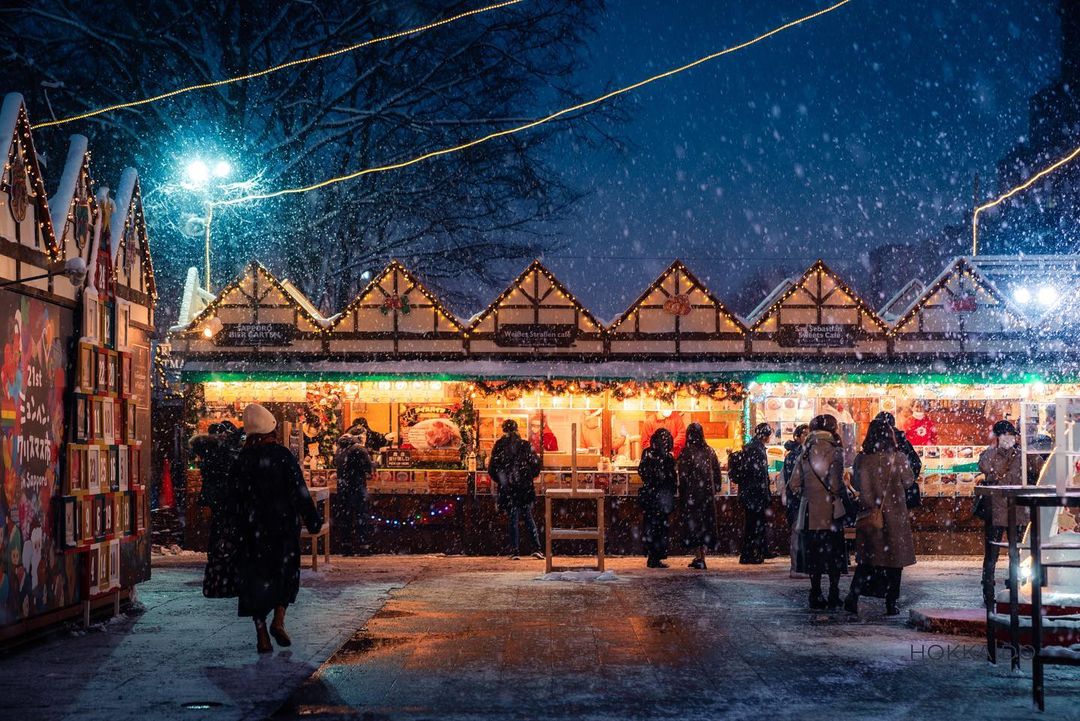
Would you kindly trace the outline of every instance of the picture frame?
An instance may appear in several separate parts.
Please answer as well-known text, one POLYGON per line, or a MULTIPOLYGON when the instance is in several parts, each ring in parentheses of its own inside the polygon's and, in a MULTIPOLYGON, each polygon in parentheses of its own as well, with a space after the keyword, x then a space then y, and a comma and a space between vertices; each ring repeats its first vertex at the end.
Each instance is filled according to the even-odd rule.
POLYGON ((126 418, 125 435, 127 442, 132 443, 137 442, 136 409, 136 403, 132 400, 126 403, 126 418))
POLYGON ((111 479, 109 470, 110 460, 110 449, 103 448, 99 450, 99 493, 107 493, 111 488, 111 479))
POLYGON ((119 306, 117 316, 117 347, 124 348, 128 347, 129 339, 130 318, 131 312, 130 308, 126 303, 119 306))
POLYGON ((96 370, 97 392, 108 392, 107 354, 103 351, 98 350, 97 355, 96 370))
POLYGON ((96 494, 100 492, 100 485, 98 461, 99 449, 95 447, 90 447, 87 452, 87 464, 88 480, 86 490, 89 494, 96 494))
POLYGON ((129 457, 128 448, 124 446, 119 446, 117 454, 117 470, 118 482, 115 491, 124 492, 128 491, 130 486, 129 467, 129 457))
POLYGON ((108 459, 110 481, 109 482, 109 488, 113 493, 120 491, 119 459, 122 454, 123 448, 118 446, 108 449, 109 458, 108 459))
POLYGON ((102 523, 103 537, 111 536, 115 531, 115 509, 111 494, 102 497, 102 511, 103 519, 102 523))
POLYGON ((107 362, 108 384, 108 389, 110 393, 118 392, 119 386, 119 377, 117 365, 119 360, 115 353, 109 352, 107 362))
POLYGON ((92 517, 93 502, 91 498, 85 498, 80 500, 78 504, 79 522, 79 534, 80 546, 92 539, 93 528, 92 517))
POLYGON ((114 430, 113 426, 114 416, 114 405, 111 400, 107 399, 102 402, 103 418, 102 438, 106 444, 114 442, 114 430))
POLYGON ((130 474, 130 488, 133 490, 141 485, 141 464, 140 449, 136 447, 131 447, 130 450, 129 470, 130 474))
POLYGON ((78 516, 77 499, 73 496, 67 496, 63 498, 61 521, 63 535, 62 538, 63 547, 68 549, 76 547, 79 541, 78 532, 79 520, 78 516))
POLYGON ((89 593, 92 594, 96 593, 99 580, 99 554, 97 548, 91 548, 90 552, 87 556, 86 569, 87 567, 87 584, 89 593))
POLYGON ((84 345, 80 345, 79 360, 79 389, 85 392, 92 392, 94 388, 94 351, 90 346, 84 345))
POLYGON ((106 302, 100 304, 101 310, 101 329, 102 327, 101 340, 102 343, 110 346, 114 344, 114 326, 113 322, 114 304, 106 302))
POLYGON ((93 511, 92 515, 93 527, 93 535, 96 540, 102 540, 105 536, 104 523, 105 525, 105 496, 100 494, 93 497, 93 511))
POLYGON ((113 540, 108 545, 109 570, 108 577, 108 585, 109 589, 118 588, 120 581, 120 544, 119 540, 113 540))
POLYGON ((134 511, 135 519, 135 529, 136 533, 141 533, 145 531, 146 527, 146 513, 144 499, 144 493, 140 491, 135 493, 133 500, 135 507, 134 511))
POLYGON ((132 525, 130 501, 130 494, 125 492, 117 495, 119 506, 119 525, 117 532, 123 535, 129 535, 132 525))
POLYGON ((88 426, 87 399, 83 396, 77 395, 75 401, 74 438, 77 441, 86 441, 88 434, 88 426))
POLYGON ((92 399, 92 419, 93 427, 90 436, 94 441, 100 441, 104 438, 103 429, 103 401, 100 399, 92 399))
POLYGON ((66 479, 65 490, 68 495, 72 495, 78 493, 81 489, 81 481, 80 477, 82 466, 79 449, 73 444, 67 445, 67 456, 66 479))
POLYGON ((103 543, 96 549, 99 556, 99 573, 97 593, 105 593, 110 589, 109 582, 110 566, 109 543, 103 543))

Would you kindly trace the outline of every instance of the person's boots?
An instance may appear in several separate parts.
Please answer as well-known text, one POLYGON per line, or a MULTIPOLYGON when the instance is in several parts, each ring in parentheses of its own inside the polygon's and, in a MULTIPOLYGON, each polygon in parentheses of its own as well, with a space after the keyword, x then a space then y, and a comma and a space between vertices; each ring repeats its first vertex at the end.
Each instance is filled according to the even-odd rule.
POLYGON ((849 592, 844 601, 843 606, 845 611, 852 614, 858 614, 858 594, 853 592, 849 592))
POLYGON ((887 616, 894 616, 899 615, 899 611, 897 605, 897 599, 886 599, 885 604, 886 609, 885 614, 887 616))
POLYGON ((827 606, 829 610, 835 610, 841 608, 841 601, 838 585, 830 585, 827 601, 827 606))
POLYGON ((811 576, 811 586, 808 604, 810 609, 815 610, 819 610, 827 608, 827 601, 822 595, 821 591, 820 576, 811 576))
POLYGON ((286 647, 291 645, 291 639, 287 633, 284 626, 285 614, 282 608, 275 609, 274 619, 269 628, 269 632, 273 637, 279 646, 286 647))
POLYGON ((255 621, 257 636, 257 652, 261 654, 273 652, 273 648, 269 634, 266 626, 265 621, 255 621))

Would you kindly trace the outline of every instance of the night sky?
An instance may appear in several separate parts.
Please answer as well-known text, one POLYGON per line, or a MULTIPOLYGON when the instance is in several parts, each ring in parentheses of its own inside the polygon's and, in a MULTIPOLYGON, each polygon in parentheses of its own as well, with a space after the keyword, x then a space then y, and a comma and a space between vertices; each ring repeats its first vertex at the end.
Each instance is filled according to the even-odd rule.
MULTIPOLYGON (((820 255, 859 288, 865 287, 865 251, 881 244, 908 242, 937 235, 945 224, 965 222, 971 207, 973 176, 980 174, 984 197, 997 190, 996 161, 1026 134, 1028 98, 1058 73, 1060 32, 1056 0, 987 3, 980 0, 857 0, 842 9, 745 50, 651 86, 622 101, 630 120, 613 130, 630 142, 624 153, 575 147, 570 133, 557 155, 569 178, 593 192, 560 230, 565 247, 545 260, 585 303, 605 320, 621 312, 674 257, 682 257, 722 299, 744 312, 761 298, 739 298, 738 291, 752 272, 801 271, 820 255)), ((802 0, 751 3, 710 0, 669 0, 665 2, 614 2, 599 23, 580 82, 601 92, 734 44, 826 5, 802 0)))

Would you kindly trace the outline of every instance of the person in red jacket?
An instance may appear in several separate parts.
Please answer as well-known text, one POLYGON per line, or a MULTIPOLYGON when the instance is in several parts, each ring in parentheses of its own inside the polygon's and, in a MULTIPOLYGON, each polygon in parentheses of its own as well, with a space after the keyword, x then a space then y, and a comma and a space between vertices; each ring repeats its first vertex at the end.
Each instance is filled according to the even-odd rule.
POLYGON ((917 400, 912 407, 911 417, 906 422, 903 432, 913 446, 930 446, 939 444, 933 419, 927 414, 925 404, 917 400))
POLYGON ((686 427, 682 413, 663 410, 649 415, 644 423, 641 434, 643 441, 643 449, 647 448, 655 431, 664 428, 670 432, 673 438, 673 456, 678 459, 686 443, 686 427))
POLYGON ((541 454, 544 452, 558 452, 558 442, 556 437, 546 422, 539 417, 536 417, 529 420, 529 442, 534 452, 541 454))

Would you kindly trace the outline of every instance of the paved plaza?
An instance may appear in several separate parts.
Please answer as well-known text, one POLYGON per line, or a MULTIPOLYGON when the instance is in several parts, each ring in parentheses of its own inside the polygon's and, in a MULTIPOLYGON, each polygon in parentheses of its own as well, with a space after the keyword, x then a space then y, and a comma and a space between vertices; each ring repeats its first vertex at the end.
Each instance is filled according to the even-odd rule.
POLYGON ((545 579, 541 561, 411 555, 333 560, 331 571, 305 572, 300 598, 289 614, 294 646, 259 658, 249 621, 236 618, 233 602, 202 599, 199 556, 162 560, 139 593, 146 610, 83 635, 61 634, 0 659, 0 694, 21 719, 351 719, 638 719, 858 719, 1080 719, 1080 673, 1069 669, 1049 669, 1047 713, 1032 711, 1028 665, 1018 674, 983 661, 979 639, 930 635, 906 626, 908 607, 973 606, 979 593, 975 558, 924 560, 905 574, 901 618, 885 618, 880 600, 866 599, 859 617, 805 610, 808 581, 788 579, 786 563, 779 559, 758 567, 739 566, 732 558, 713 559, 708 572, 691 572, 676 558, 668 570, 646 570, 641 559, 613 559, 605 576, 578 572, 545 579))

